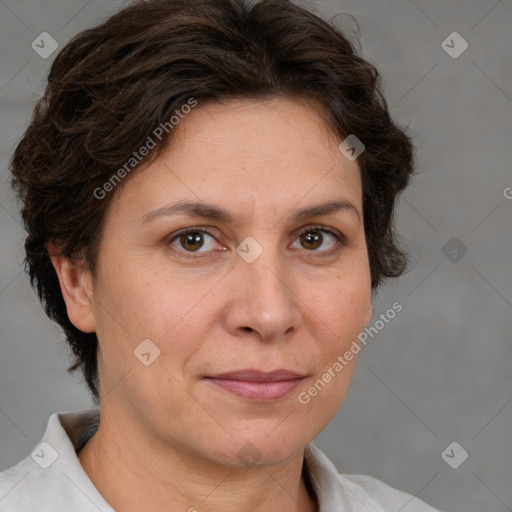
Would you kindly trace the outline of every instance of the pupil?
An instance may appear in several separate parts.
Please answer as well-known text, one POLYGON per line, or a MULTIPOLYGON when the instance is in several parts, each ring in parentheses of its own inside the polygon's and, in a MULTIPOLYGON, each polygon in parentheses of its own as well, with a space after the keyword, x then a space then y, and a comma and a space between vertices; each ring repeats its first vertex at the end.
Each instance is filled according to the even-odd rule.
POLYGON ((200 248, 203 244, 202 235, 199 233, 187 233, 189 234, 182 235, 181 239, 183 247, 190 250, 194 251, 200 248))
POLYGON ((303 242, 304 240, 303 246, 308 245, 309 245, 309 248, 316 248, 320 246, 322 241, 322 236, 320 233, 316 232, 310 232, 304 235, 303 236, 303 242))

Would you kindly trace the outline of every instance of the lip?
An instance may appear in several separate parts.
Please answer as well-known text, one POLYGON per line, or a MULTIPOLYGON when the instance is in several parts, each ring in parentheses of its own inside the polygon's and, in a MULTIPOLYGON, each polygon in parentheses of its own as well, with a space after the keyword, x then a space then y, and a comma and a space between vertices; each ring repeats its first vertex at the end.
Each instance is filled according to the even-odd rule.
POLYGON ((304 377, 304 375, 300 375, 292 371, 284 369, 279 369, 271 371, 264 371, 252 369, 244 369, 220 374, 209 377, 210 378, 228 380, 230 380, 260 382, 268 382, 290 380, 300 379, 304 377))
POLYGON ((266 372, 250 369, 226 373, 206 378, 220 388, 247 399, 262 401, 269 401, 281 399, 290 393, 306 377, 288 370, 282 369, 266 372))

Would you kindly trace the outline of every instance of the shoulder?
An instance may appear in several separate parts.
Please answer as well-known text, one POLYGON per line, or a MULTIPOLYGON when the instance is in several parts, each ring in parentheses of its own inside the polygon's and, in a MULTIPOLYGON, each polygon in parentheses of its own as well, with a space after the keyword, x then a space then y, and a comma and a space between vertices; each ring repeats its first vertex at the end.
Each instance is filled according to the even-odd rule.
POLYGON ((400 510, 403 512, 441 512, 434 508, 412 495, 392 487, 373 477, 366 475, 340 475, 354 484, 359 486, 381 506, 385 512, 400 510))
POLYGON ((320 511, 335 510, 356 510, 360 512, 395 512, 399 510, 403 512, 440 512, 412 495, 398 490, 370 476, 364 475, 351 475, 340 473, 326 455, 317 447, 310 443, 306 446, 305 459, 308 477, 320 503, 320 511))
POLYGON ((54 495, 58 479, 55 470, 50 468, 57 455, 53 448, 48 444, 41 442, 31 454, 16 465, 0 473, 0 512, 26 512, 35 510, 50 511, 55 504, 54 495))
POLYGON ((0 473, 0 512, 12 512, 36 510, 34 505, 28 492, 27 485, 30 479, 26 479, 30 475, 30 470, 27 466, 26 459, 15 466, 0 473))
POLYGON ((100 511, 111 512, 112 510, 99 494, 81 467, 76 451, 94 430, 99 415, 96 409, 88 410, 54 414, 50 417, 46 431, 42 439, 34 448, 31 454, 16 465, 0 473, 0 512, 31 512, 35 511, 46 512, 58 510, 91 511, 100 511))

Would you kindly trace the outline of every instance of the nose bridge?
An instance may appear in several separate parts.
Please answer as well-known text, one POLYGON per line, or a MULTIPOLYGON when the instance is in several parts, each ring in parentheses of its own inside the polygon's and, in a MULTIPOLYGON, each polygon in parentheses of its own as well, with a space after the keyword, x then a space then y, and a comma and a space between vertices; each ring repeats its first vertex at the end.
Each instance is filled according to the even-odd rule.
POLYGON ((240 279, 244 282, 243 290, 242 310, 238 319, 239 327, 258 331, 263 338, 275 337, 285 333, 292 327, 296 327, 297 321, 297 315, 295 295, 293 291, 293 283, 290 282, 289 275, 277 249, 267 244, 263 251, 255 260, 250 263, 242 260, 238 262, 240 279))

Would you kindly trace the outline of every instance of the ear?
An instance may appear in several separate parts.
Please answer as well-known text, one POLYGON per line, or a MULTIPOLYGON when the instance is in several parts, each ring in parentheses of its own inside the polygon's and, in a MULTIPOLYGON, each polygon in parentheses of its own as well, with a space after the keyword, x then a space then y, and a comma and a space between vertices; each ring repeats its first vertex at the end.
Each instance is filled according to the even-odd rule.
POLYGON ((73 325, 83 332, 95 332, 96 328, 93 310, 93 296, 92 277, 89 271, 85 270, 84 263, 81 261, 77 263, 59 254, 59 252, 50 241, 46 245, 49 255, 58 277, 62 295, 66 304, 68 317, 73 325))

